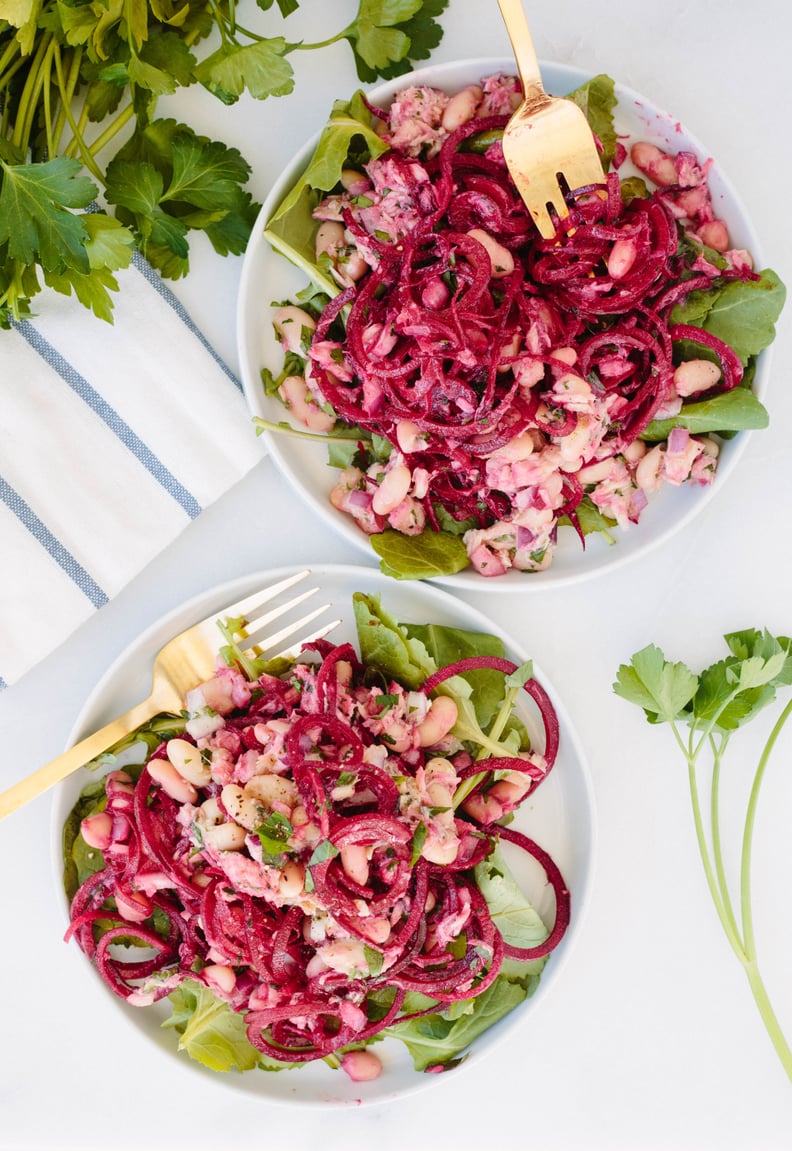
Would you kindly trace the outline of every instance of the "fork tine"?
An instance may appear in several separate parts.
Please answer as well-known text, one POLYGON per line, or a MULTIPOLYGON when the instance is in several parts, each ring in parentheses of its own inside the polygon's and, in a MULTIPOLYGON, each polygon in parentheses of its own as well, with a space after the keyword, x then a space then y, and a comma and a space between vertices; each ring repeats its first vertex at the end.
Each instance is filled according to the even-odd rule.
POLYGON ((320 628, 302 637, 296 642, 289 647, 281 650, 272 654, 271 658, 279 657, 295 659, 299 654, 304 644, 312 643, 319 639, 323 638, 340 625, 341 620, 337 618, 331 621, 320 628))
POLYGON ((245 636, 258 631, 280 618, 313 596, 319 591, 319 587, 313 587, 305 592, 275 607, 262 615, 256 615, 258 608, 252 608, 245 618, 245 636))
POLYGON ((316 619, 329 608, 330 604, 323 604, 299 619, 288 624, 279 631, 273 634, 268 634, 266 628, 262 629, 255 633, 247 635, 243 638, 244 650, 250 650, 257 647, 266 653, 307 627, 309 623, 316 619))
POLYGON ((265 604, 269 602, 282 592, 287 590, 308 577, 311 573, 309 569, 305 569, 266 588, 259 589, 233 604, 226 607, 217 613, 217 619, 232 618, 246 618, 265 604))

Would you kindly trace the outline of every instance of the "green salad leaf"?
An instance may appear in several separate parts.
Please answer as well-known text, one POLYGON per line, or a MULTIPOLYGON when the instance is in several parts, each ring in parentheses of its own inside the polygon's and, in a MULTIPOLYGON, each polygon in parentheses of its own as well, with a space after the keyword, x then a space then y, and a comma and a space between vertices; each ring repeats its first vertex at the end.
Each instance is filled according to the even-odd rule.
POLYGON ((775 336, 775 325, 783 309, 786 297, 786 287, 772 269, 764 269, 757 280, 731 281, 709 291, 693 291, 685 302, 675 307, 671 316, 672 323, 683 323, 698 326, 730 346, 740 357, 744 365, 772 342, 775 336))
POLYGON ((604 173, 607 173, 616 151, 617 141, 613 112, 617 104, 614 81, 607 74, 599 74, 568 94, 567 98, 582 109, 592 130, 602 146, 601 159, 604 173))
POLYGON ((388 530, 370 537, 371 546, 381 560, 380 567, 383 573, 397 579, 429 579, 441 575, 454 574, 469 566, 469 559, 465 545, 461 537, 454 532, 425 530, 418 535, 408 537, 394 530, 388 530))
POLYGON ((686 403, 675 417, 650 422, 640 437, 647 441, 664 441, 675 427, 683 427, 695 434, 732 432, 743 430, 766 428, 769 423, 769 415, 765 407, 752 391, 742 385, 706 400, 686 403))
POLYGON ((178 1036, 178 1049, 184 1051, 193 1059, 214 1071, 223 1072, 251 1070, 266 1062, 266 1070, 279 1070, 296 1065, 286 1063, 275 1065, 275 1061, 263 1061, 261 1053, 251 1045, 247 1037, 244 1015, 234 1012, 228 1004, 220 1000, 204 985, 192 980, 186 980, 168 996, 172 1014, 162 1023, 163 1028, 174 1030, 178 1036))

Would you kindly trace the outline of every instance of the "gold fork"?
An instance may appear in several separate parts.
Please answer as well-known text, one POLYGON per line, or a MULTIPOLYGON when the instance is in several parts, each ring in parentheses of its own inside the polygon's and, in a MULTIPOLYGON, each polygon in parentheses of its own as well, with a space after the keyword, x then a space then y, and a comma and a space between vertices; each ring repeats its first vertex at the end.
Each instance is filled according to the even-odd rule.
POLYGON ((558 179, 563 178, 569 191, 604 182, 603 168, 591 129, 582 110, 570 100, 548 96, 545 92, 533 42, 521 0, 498 0, 515 56, 525 98, 507 124, 503 138, 504 157, 511 176, 542 236, 550 240, 556 235, 556 224, 548 209, 553 209, 558 219, 566 218, 570 212, 558 179))
POLYGON ((312 588, 276 605, 262 615, 262 608, 309 576, 311 570, 304 570, 250 595, 197 623, 167 642, 154 657, 151 692, 148 698, 73 746, 48 764, 0 794, 0 819, 4 818, 103 753, 114 744, 159 713, 181 713, 186 693, 214 675, 219 651, 225 641, 218 625, 221 621, 240 621, 234 632, 241 650, 271 657, 297 655, 302 645, 327 635, 341 621, 333 620, 308 633, 308 626, 330 608, 324 603, 270 635, 270 626, 314 595, 320 589, 312 588))

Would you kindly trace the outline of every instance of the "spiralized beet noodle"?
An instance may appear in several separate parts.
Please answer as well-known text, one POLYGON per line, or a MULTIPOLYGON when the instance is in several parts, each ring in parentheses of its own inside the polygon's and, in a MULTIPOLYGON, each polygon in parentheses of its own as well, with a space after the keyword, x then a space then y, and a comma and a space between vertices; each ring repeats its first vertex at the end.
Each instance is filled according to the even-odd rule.
POLYGON ((539 845, 519 832, 493 823, 533 793, 555 764, 559 723, 546 692, 533 678, 526 683, 544 724, 544 749, 510 757, 476 760, 446 731, 432 746, 422 744, 421 726, 432 714, 434 689, 449 677, 484 667, 510 674, 517 666, 505 659, 482 657, 454 663, 427 679, 420 692, 408 692, 397 683, 371 688, 352 646, 317 642, 312 663, 300 662, 286 679, 264 675, 253 685, 228 668, 201 690, 220 710, 212 731, 177 738, 200 750, 206 781, 196 788, 168 775, 170 739, 157 748, 135 781, 123 770, 106 776, 107 810, 82 822, 89 843, 101 833, 104 867, 83 883, 72 899, 70 932, 116 996, 141 1007, 162 998, 187 979, 202 982, 244 1017, 250 1042, 267 1057, 305 1063, 367 1040, 394 1022, 411 1017, 403 1008, 407 992, 420 991, 440 1006, 481 994, 497 978, 504 956, 528 960, 545 956, 558 944, 569 922, 570 894, 556 865, 539 845), (501 839, 511 841, 539 862, 556 897, 555 923, 544 943, 524 950, 504 943, 472 872, 501 839), (242 828, 244 842, 234 850, 218 849, 211 835, 234 828, 228 799, 238 785, 253 790, 263 780, 282 797, 262 804, 255 817, 279 840, 264 852, 258 831, 242 828), (472 775, 477 783, 460 809, 436 804, 472 775), (122 939, 150 950, 123 952, 112 946, 122 939), (487 791, 507 773, 497 804, 487 791), (286 891, 284 876, 303 878, 286 891))

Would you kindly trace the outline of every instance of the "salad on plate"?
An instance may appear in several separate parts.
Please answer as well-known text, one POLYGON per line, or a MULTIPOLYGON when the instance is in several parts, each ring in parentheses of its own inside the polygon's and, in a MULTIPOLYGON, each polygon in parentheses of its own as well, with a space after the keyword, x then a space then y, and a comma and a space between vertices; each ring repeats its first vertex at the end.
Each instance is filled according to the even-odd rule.
POLYGON ((291 420, 256 419, 260 429, 323 439, 336 477, 327 484, 327 500, 368 536, 386 574, 402 578, 452 574, 468 568, 485 577, 544 571, 552 564, 562 531, 585 542, 595 532, 609 540, 634 525, 662 486, 712 485, 724 441, 740 431, 767 425, 767 411, 751 389, 758 355, 771 341, 786 291, 774 271, 756 269, 751 251, 735 246, 709 187, 710 159, 616 134, 614 81, 598 75, 568 95, 585 109, 602 153, 603 184, 569 191, 570 214, 552 240, 542 240, 506 170, 501 143, 503 128, 522 95, 517 79, 500 71, 452 93, 423 83, 406 86, 381 110, 360 93, 336 106, 304 171, 271 214, 264 235, 273 248, 306 272, 311 284, 292 298, 275 302, 274 327, 283 349, 281 370, 262 369, 262 387, 286 406, 291 420))
POLYGON ((70 902, 69 932, 116 996, 141 1010, 167 1000, 179 1047, 214 1071, 289 1070, 322 1060, 359 1082, 380 1076, 379 1040, 398 1039, 405 1043, 417 1071, 442 1072, 461 1062, 474 1039, 530 996, 570 920, 570 894, 558 866, 540 844, 513 825, 514 814, 544 781, 556 762, 560 736, 557 712, 529 662, 519 666, 507 659, 500 638, 447 626, 402 624, 389 615, 376 595, 353 594, 358 644, 315 641, 292 663, 251 659, 239 650, 244 621, 226 621, 224 654, 214 677, 187 695, 182 715, 157 717, 102 759, 109 772, 84 788, 64 827, 64 883, 70 902), (509 863, 513 852, 529 859, 540 888, 550 886, 555 910, 549 927, 523 893, 509 863), (533 745, 518 700, 527 699, 544 737, 533 745))

